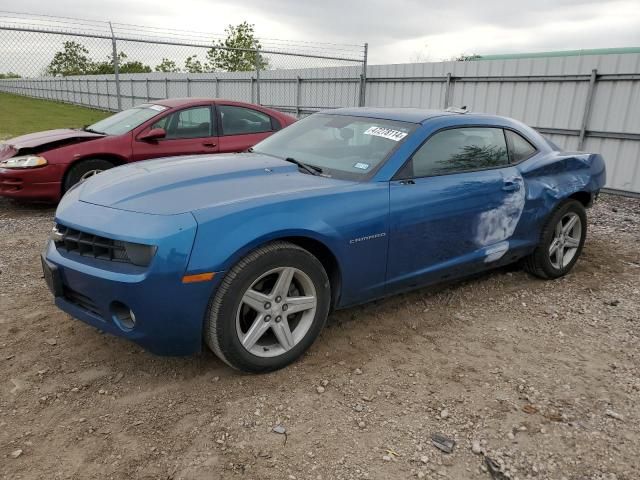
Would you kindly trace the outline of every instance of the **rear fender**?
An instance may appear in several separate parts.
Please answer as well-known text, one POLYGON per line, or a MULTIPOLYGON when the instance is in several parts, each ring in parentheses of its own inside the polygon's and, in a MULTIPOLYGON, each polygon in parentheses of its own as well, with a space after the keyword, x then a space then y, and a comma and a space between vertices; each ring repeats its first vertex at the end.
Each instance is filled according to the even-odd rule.
POLYGON ((530 218, 537 228, 533 230, 537 232, 550 213, 564 200, 579 192, 587 192, 593 196, 604 186, 606 179, 606 171, 604 161, 600 154, 554 152, 530 163, 525 162, 520 169, 527 186, 525 210, 528 218, 530 218))

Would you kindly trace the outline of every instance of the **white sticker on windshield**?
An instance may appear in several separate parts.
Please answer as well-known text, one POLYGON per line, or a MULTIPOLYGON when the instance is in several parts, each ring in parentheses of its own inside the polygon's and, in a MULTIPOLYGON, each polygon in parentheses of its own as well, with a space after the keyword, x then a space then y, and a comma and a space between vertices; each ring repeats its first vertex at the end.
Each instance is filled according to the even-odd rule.
POLYGON ((366 170, 368 169, 370 165, 366 163, 362 163, 358 162, 353 165, 354 167, 359 169, 366 170))
POLYGON ((159 105, 157 105, 153 104, 155 105, 150 105, 149 108, 150 109, 161 112, 167 109, 167 107, 159 105))
POLYGON ((372 126, 363 133, 366 135, 371 135, 389 139, 397 142, 401 140, 408 135, 406 133, 401 131, 388 128, 372 126))

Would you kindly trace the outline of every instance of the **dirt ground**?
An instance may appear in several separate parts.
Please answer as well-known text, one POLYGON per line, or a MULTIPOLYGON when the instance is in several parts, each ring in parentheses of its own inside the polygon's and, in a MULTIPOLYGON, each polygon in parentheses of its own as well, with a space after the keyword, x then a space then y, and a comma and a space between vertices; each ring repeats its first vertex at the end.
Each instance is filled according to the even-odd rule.
POLYGON ((384 479, 407 478, 492 479, 489 458, 501 469, 493 478, 621 480, 640 477, 640 200, 604 195, 590 212, 590 229, 584 254, 569 277, 555 281, 540 281, 515 268, 502 269, 479 278, 436 289, 425 289, 334 314, 328 327, 303 359, 283 371, 261 376, 238 375, 208 352, 188 358, 157 358, 125 340, 109 337, 55 309, 41 276, 38 256, 51 227, 53 208, 0 202, 0 479, 98 478, 201 479, 237 478, 276 479, 384 479), (433 433, 441 433, 457 442, 449 455, 438 450, 430 441, 433 433), (273 432, 273 426, 283 427, 285 434, 273 432))

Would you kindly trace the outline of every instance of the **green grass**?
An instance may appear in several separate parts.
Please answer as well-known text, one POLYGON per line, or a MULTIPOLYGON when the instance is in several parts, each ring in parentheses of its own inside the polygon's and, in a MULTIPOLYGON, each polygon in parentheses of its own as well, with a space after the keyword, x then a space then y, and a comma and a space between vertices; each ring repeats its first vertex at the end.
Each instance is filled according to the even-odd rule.
POLYGON ((15 95, 0 92, 0 140, 10 138, 27 133, 60 128, 72 128, 85 126, 113 114, 108 112, 46 100, 36 99, 15 95))

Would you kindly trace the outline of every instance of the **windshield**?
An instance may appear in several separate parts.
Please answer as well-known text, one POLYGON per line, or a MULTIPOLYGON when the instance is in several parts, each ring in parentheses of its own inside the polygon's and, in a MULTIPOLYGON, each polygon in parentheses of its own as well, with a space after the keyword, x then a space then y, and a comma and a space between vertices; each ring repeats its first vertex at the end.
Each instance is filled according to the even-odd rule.
POLYGON ((133 108, 125 110, 93 124, 85 128, 85 130, 92 131, 109 135, 119 135, 128 132, 167 109, 168 108, 160 105, 144 104, 133 108))
POLYGON ((291 158, 308 165, 321 168, 323 174, 346 179, 361 179, 369 174, 386 159, 390 152, 414 130, 415 124, 362 117, 322 114, 315 114, 299 121, 257 144, 252 151, 278 157, 284 159, 291 158))

